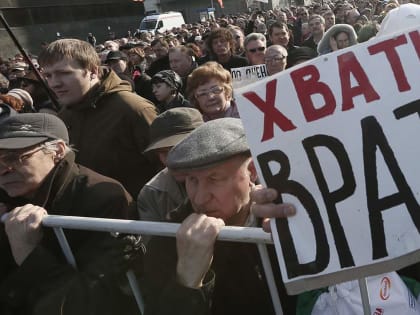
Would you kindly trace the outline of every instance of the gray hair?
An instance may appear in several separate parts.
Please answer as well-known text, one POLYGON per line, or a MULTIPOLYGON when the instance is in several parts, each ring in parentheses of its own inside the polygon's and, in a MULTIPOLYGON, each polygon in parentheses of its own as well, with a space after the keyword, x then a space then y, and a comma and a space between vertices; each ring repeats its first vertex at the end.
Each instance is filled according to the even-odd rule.
POLYGON ((61 139, 56 139, 54 140, 53 140, 45 142, 41 145, 44 152, 51 153, 56 152, 58 149, 58 144, 59 142, 63 142, 65 143, 65 150, 64 153, 66 154, 74 150, 68 145, 65 142, 65 140, 61 139))
POLYGON ((266 49, 266 54, 271 51, 278 51, 283 57, 287 57, 288 56, 288 52, 287 49, 280 45, 272 45, 266 49))
POLYGON ((246 48, 249 42, 256 40, 260 40, 265 43, 266 43, 266 38, 263 34, 259 33, 249 33, 245 38, 244 43, 244 47, 246 48))

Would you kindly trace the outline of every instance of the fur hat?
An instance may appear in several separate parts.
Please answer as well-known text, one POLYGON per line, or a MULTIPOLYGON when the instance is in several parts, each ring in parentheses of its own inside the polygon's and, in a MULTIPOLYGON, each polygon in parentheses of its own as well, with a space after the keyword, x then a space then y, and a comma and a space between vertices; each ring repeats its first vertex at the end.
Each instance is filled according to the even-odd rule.
POLYGON ((348 34, 349 38, 349 46, 353 46, 353 45, 357 44, 357 35, 354 29, 351 25, 345 24, 336 24, 331 27, 324 35, 319 43, 317 48, 318 52, 320 55, 328 53, 332 51, 330 45, 330 38, 341 32, 344 32, 348 34))

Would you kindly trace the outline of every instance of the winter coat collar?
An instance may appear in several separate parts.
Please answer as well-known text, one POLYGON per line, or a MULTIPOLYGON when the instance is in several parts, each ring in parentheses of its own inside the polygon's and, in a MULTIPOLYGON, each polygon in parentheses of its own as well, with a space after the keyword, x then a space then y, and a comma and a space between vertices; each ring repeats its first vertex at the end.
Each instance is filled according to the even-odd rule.
POLYGON ((79 103, 67 106, 75 110, 81 110, 79 111, 90 109, 88 108, 96 109, 96 107, 101 105, 100 101, 103 96, 123 91, 132 92, 132 88, 129 82, 121 80, 116 73, 107 67, 104 67, 101 69, 102 73, 102 78, 99 84, 92 87, 88 92, 85 98, 79 103))
POLYGON ((50 208, 53 202, 61 197, 65 189, 71 180, 73 180, 74 176, 78 174, 78 169, 75 163, 75 152, 69 152, 55 167, 46 178, 41 186, 35 195, 30 202, 37 205, 41 206, 45 208, 50 208))

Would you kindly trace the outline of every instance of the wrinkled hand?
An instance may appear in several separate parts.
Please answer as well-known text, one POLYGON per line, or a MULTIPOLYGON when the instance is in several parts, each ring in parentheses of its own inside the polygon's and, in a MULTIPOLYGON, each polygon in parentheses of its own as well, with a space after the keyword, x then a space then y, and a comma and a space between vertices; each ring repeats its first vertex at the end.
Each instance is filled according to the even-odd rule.
POLYGON ((267 232, 271 232, 271 228, 269 222, 269 218, 285 218, 293 215, 297 212, 293 205, 284 203, 285 204, 275 204, 274 202, 278 195, 277 190, 270 188, 265 188, 260 185, 256 185, 251 193, 251 211, 254 215, 258 217, 263 218, 263 229, 267 232))
POLYGON ((202 282, 206 274, 210 267, 213 257, 214 244, 221 228, 225 225, 223 220, 211 217, 207 217, 206 215, 193 213, 184 220, 176 234, 177 244, 178 259, 177 268, 177 272, 178 282, 182 285, 192 288, 198 288, 202 286, 202 282))
POLYGON ((29 255, 42 239, 43 233, 41 224, 43 217, 47 214, 46 210, 41 207, 30 204, 27 204, 22 207, 17 207, 10 212, 5 221, 5 230, 8 237, 14 258, 17 264, 21 265, 28 255, 29 255))

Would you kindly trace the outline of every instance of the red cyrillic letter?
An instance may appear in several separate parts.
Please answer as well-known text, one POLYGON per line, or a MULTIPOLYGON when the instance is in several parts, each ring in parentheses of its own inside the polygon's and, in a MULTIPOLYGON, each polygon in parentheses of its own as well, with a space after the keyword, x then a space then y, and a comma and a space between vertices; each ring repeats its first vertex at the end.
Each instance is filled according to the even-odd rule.
POLYGON ((310 65, 294 71, 290 74, 294 84, 306 121, 310 122, 332 114, 334 112, 336 105, 334 96, 327 84, 319 81, 320 77, 318 70, 315 66, 310 65), (325 100, 325 104, 319 108, 315 108, 314 104, 311 98, 312 94, 321 94, 325 100))
POLYGON ((398 54, 395 47, 402 45, 407 44, 407 40, 405 35, 401 35, 397 37, 389 39, 369 47, 368 48, 369 53, 372 55, 382 52, 384 52, 391 66, 392 70, 394 74, 395 80, 397 82, 398 90, 401 92, 410 90, 411 88, 408 82, 405 74, 398 54))
POLYGON ((363 94, 365 98, 366 102, 371 102, 380 99, 380 96, 378 95, 369 81, 369 79, 360 64, 353 52, 348 52, 337 57, 340 76, 342 93, 342 111, 348 110, 354 108, 353 98, 358 95, 363 94), (351 87, 351 73, 359 84, 355 87, 351 87))
POLYGON ((264 113, 264 130, 263 135, 261 141, 265 141, 270 139, 274 137, 274 122, 281 130, 286 131, 296 129, 296 126, 285 116, 279 111, 275 107, 276 90, 276 86, 277 80, 275 79, 268 82, 266 86, 266 101, 262 100, 255 92, 247 92, 242 95, 250 101, 259 109, 264 113))

